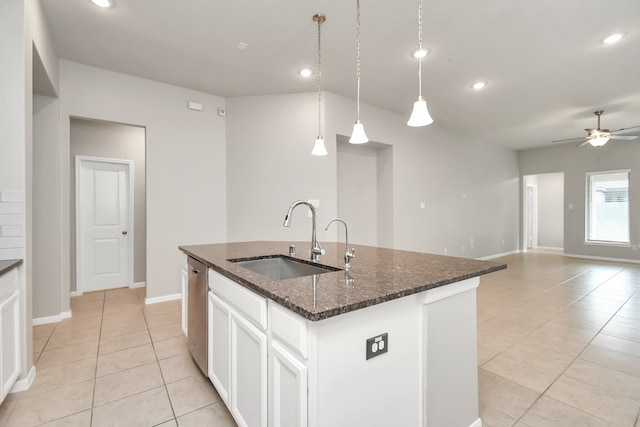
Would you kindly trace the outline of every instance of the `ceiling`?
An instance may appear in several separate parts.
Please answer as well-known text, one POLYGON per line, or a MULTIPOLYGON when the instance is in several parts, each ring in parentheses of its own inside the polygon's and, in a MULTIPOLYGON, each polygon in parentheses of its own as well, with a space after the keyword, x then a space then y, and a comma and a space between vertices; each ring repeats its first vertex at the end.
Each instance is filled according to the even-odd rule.
MULTIPOLYGON (((595 109, 605 109, 601 126, 612 130, 640 125, 640 0, 539 0, 535 1, 513 0, 424 0, 424 44, 432 53, 423 61, 423 92, 437 125, 474 135, 483 140, 517 150, 550 145, 552 140, 584 136, 584 128, 596 127, 595 109), (615 45, 603 45, 602 39, 615 32, 626 32, 627 36, 615 45), (469 86, 480 79, 490 84, 479 92, 469 86)), ((355 99, 356 83, 355 62, 356 2, 343 0, 115 0, 115 8, 101 9, 84 0, 41 0, 59 57, 68 60, 227 97, 234 96, 316 91, 315 76, 304 80, 296 72, 304 66, 316 69, 317 28, 311 17, 316 12, 324 13, 328 20, 322 25, 323 89, 355 99), (236 48, 241 41, 247 44, 245 51, 236 48)), ((361 101, 408 116, 417 95, 417 60, 409 55, 417 45, 417 0, 381 1, 361 0, 361 101)), ((633 141, 614 141, 618 144, 639 144, 633 141)), ((367 116, 360 117, 366 126, 367 116)))

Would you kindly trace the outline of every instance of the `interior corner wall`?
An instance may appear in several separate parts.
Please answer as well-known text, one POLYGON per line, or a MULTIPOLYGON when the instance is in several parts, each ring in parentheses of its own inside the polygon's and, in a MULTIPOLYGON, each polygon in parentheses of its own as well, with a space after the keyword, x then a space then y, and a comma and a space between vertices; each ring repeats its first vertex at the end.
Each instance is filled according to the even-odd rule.
MULTIPOLYGON (((483 142, 476 136, 452 132, 435 124, 422 128, 411 128, 406 125, 407 117, 365 104, 361 106, 361 118, 370 140, 393 146, 393 184, 393 246, 397 249, 443 254, 473 258, 486 257, 519 250, 519 171, 516 151, 483 142), (425 202, 425 209, 420 208, 420 202, 425 202)), ((356 107, 353 100, 328 92, 325 97, 326 135, 351 135, 356 107)), ((337 185, 350 185, 340 181, 337 185)))
POLYGON ((2 62, 0 69, 0 137, 0 190, 17 191, 23 193, 23 211, 21 218, 24 229, 24 263, 17 268, 20 296, 20 323, 21 371, 20 378, 25 378, 33 364, 32 324, 31 317, 32 313, 31 244, 29 240, 31 235, 31 220, 29 212, 32 208, 31 203, 30 184, 31 160, 27 158, 31 154, 32 136, 31 128, 32 124, 32 45, 27 24, 28 20, 28 10, 24 1, 1 1, 0 6, 0 55, 2 62))
POLYGON ((59 164, 59 143, 58 139, 59 115, 59 104, 58 99, 34 94, 33 131, 33 170, 33 239, 37 244, 33 244, 33 318, 41 318, 55 316, 66 310, 62 308, 61 299, 60 266, 59 257, 54 255, 59 252, 60 240, 59 231, 60 211, 59 164))
POLYGON ((521 176, 560 172, 564 172, 564 253, 568 255, 637 262, 640 261, 640 251, 627 247, 596 245, 585 244, 585 189, 587 172, 627 169, 631 170, 629 191, 630 215, 630 232, 631 244, 640 245, 640 223, 633 218, 640 218, 640 145, 634 141, 612 141, 601 147, 593 147, 587 146, 578 148, 572 144, 564 144, 552 147, 519 151, 519 161, 521 176))
POLYGON ((131 235, 134 239, 134 275, 133 279, 134 283, 144 283, 146 268, 146 193, 145 129, 140 127, 102 121, 78 119, 72 118, 70 128, 70 198, 71 204, 69 208, 71 221, 70 234, 71 287, 73 291, 77 290, 76 281, 76 256, 75 247, 76 229, 75 206, 75 156, 79 155, 84 156, 129 160, 133 161, 134 204, 133 209, 134 221, 131 235))
POLYGON ((336 241, 336 230, 324 231, 324 225, 336 215, 336 144, 335 135, 324 134, 328 155, 321 157, 310 155, 317 133, 317 94, 313 93, 236 97, 227 98, 227 199, 228 241, 272 240, 281 241, 310 241, 311 229, 306 208, 300 207, 295 210, 290 228, 284 228, 282 224, 288 208, 295 200, 318 199, 321 207, 317 210, 318 240, 336 241))
POLYGON ((61 235, 67 239, 61 242, 62 265, 69 270, 70 166, 70 118, 75 117, 129 124, 146 128, 147 204, 147 243, 146 291, 148 300, 180 293, 180 276, 182 257, 177 246, 204 243, 223 242, 227 239, 226 226, 225 119, 217 115, 218 108, 226 108, 225 98, 67 61, 60 61, 60 86, 61 178, 61 202, 62 218, 61 235), (203 112, 192 111, 187 108, 189 100, 203 104, 203 112))

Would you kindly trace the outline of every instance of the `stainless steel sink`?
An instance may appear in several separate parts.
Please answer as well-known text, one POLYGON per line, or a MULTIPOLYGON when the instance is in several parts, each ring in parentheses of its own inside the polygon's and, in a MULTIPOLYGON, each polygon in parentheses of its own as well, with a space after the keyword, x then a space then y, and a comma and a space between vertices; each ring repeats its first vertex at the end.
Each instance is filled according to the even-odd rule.
POLYGON ((339 268, 318 264, 314 264, 282 255, 271 255, 249 258, 229 259, 228 261, 247 269, 276 281, 337 271, 339 271, 339 268))

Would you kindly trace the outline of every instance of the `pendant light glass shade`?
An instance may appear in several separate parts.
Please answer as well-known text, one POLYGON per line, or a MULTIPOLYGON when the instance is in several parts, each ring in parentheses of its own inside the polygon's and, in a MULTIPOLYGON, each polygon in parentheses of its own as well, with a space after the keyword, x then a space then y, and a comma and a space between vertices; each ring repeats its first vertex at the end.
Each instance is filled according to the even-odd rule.
POLYGON ((349 140, 350 144, 362 144, 368 142, 369 140, 364 130, 364 127, 360 120, 360 0, 357 0, 356 4, 357 8, 357 18, 356 39, 357 55, 356 59, 357 91, 357 96, 356 100, 357 106, 357 118, 353 128, 352 135, 349 140))
POLYGON ((358 120, 354 125, 352 135, 348 141, 352 144, 362 144, 368 142, 369 140, 365 132, 363 124, 358 120))
POLYGON ((323 156, 328 155, 324 142, 324 139, 320 136, 319 135, 315 142, 314 147, 311 153, 312 155, 319 156, 323 156))
POLYGON ((428 111, 426 102, 422 96, 419 96, 417 101, 414 104, 411 116, 407 123, 408 126, 417 127, 426 126, 433 123, 433 119, 430 115, 428 111))
POLYGON ((326 15, 318 13, 313 16, 313 20, 317 25, 317 39, 318 59, 317 82, 318 117, 318 136, 316 140, 311 154, 315 156, 324 156, 328 155, 323 138, 321 134, 321 112, 322 108, 321 97, 321 75, 322 77, 321 68, 321 24, 326 21, 326 15))
MULTIPOLYGON (((427 126, 434 122, 428 111, 426 102, 422 95, 422 55, 417 58, 419 62, 418 69, 418 85, 419 93, 417 101, 415 101, 411 115, 407 123, 408 126, 417 127, 427 126)), ((422 17, 423 13, 422 10, 422 0, 419 0, 418 9, 418 47, 417 51, 423 51, 422 42, 422 17)))

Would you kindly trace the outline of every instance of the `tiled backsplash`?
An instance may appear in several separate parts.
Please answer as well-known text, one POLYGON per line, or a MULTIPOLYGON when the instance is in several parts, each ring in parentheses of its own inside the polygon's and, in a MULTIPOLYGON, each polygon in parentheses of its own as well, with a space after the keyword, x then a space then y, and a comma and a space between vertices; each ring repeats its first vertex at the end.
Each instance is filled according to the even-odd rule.
POLYGON ((19 259, 24 258, 24 236, 23 193, 19 191, 0 191, 0 260, 19 259))

